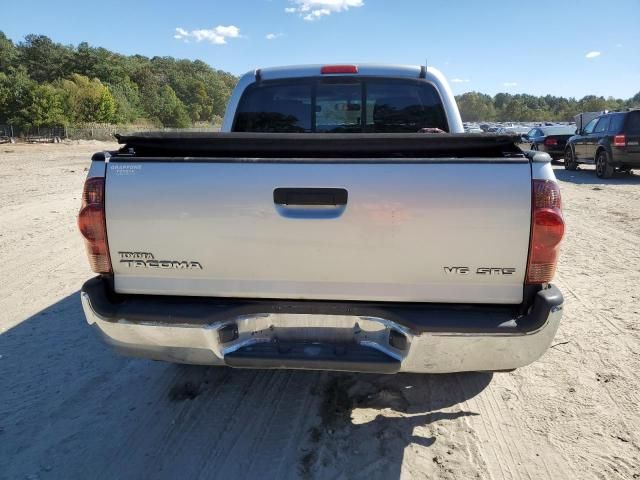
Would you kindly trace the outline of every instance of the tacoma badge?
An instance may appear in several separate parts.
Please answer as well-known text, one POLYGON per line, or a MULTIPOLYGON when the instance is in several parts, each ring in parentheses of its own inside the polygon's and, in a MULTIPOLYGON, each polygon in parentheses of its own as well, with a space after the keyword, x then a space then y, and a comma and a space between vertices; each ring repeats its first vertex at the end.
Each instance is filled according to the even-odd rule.
POLYGON ((202 265, 198 262, 194 261, 178 260, 156 260, 153 254, 148 252, 118 252, 120 256, 120 263, 127 264, 127 266, 131 268, 174 269, 203 269, 202 265))

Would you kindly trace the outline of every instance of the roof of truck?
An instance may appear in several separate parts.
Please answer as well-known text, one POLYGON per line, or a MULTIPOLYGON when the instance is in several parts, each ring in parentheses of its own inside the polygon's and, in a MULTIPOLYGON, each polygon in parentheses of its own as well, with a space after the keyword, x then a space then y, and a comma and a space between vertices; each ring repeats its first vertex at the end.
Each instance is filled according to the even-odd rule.
MULTIPOLYGON (((259 68, 248 74, 254 74, 265 80, 270 80, 283 78, 320 76, 322 67, 329 65, 348 65, 357 67, 357 75, 370 76, 402 77, 419 78, 422 70, 426 67, 414 65, 393 65, 362 63, 328 63, 326 64, 317 64, 286 66, 259 68)), ((341 74, 328 74, 331 75, 343 75, 341 74)), ((354 75, 353 72, 348 75, 354 75)))

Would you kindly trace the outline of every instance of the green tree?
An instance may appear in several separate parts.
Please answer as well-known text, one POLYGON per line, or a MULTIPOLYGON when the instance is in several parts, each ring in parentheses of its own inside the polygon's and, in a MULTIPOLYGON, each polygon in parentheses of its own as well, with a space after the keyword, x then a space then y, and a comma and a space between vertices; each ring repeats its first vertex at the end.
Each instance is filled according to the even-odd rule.
MULTIPOLYGON (((148 58, 140 55, 126 56, 82 42, 77 47, 56 43, 44 35, 27 35, 24 40, 16 45, 0 32, 0 72, 4 72, 7 78, 17 78, 11 70, 19 68, 26 74, 26 78, 40 85, 51 84, 62 93, 66 121, 73 123, 104 121, 125 123, 148 119, 167 125, 184 126, 197 122, 218 122, 226 107, 226 103, 238 79, 233 75, 213 68, 201 61, 177 60, 171 57, 160 57, 148 58)), ((4 103, 12 103, 11 108, 3 108, 0 117, 18 119, 25 111, 21 102, 29 103, 33 87, 24 94, 24 89, 10 95, 3 93, 4 103)), ((41 97, 44 93, 39 91, 41 106, 47 104, 41 97)))
POLYGON ((463 121, 490 121, 495 119, 496 113, 492 98, 488 95, 475 92, 469 92, 457 97, 456 98, 461 115, 463 121))
POLYGON ((18 126, 26 126, 30 124, 30 119, 24 116, 33 98, 32 94, 36 87, 36 83, 31 80, 27 74, 24 68, 11 69, 8 74, 0 73, 0 123, 6 123, 18 126))
POLYGON ((584 97, 578 102, 580 111, 583 112, 601 111, 607 109, 607 102, 604 97, 598 97, 594 95, 589 95, 584 97))
POLYGON ((92 80, 82 75, 74 74, 68 79, 63 80, 59 83, 59 87, 64 93, 66 112, 66 117, 75 123, 88 123, 93 122, 110 123, 116 121, 116 113, 117 107, 116 102, 108 87, 104 85, 97 79, 92 80))
POLYGON ((64 109, 64 98, 62 92, 49 83, 44 85, 36 85, 31 94, 31 99, 30 103, 21 113, 22 118, 24 118, 27 125, 37 127, 49 127, 68 124, 64 109))
POLYGON ((511 99, 512 95, 508 93, 499 93, 495 95, 494 100, 494 105, 497 111, 498 110, 502 110, 511 99))
MULTIPOLYGON (((201 61, 180 60, 169 57, 126 56, 83 42, 76 46, 59 44, 44 35, 27 35, 22 42, 15 43, 0 31, 0 123, 11 123, 18 126, 44 126, 56 123, 74 124, 90 122, 121 123, 152 121, 159 125, 183 127, 202 122, 219 123, 231 93, 237 82, 237 77, 227 72, 215 69, 201 61)), ((521 94, 498 93, 494 97, 476 92, 470 92, 456 97, 464 121, 508 121, 571 120, 578 112, 612 110, 631 106, 640 107, 640 92, 628 100, 611 97, 587 96, 581 99, 521 94)))
POLYGON ((172 88, 168 85, 164 85, 160 90, 145 97, 146 109, 154 119, 164 126, 169 127, 183 128, 191 125, 190 118, 184 105, 177 96, 172 88))
POLYGON ((522 99, 518 98, 511 98, 504 106, 501 115, 501 121, 521 121, 528 120, 527 115, 527 108, 525 104, 522 99))
POLYGON ((0 30, 0 72, 8 72, 9 68, 14 67, 16 64, 18 55, 18 51, 12 41, 6 37, 4 33, 0 30))
POLYGON ((95 118, 97 122, 106 123, 111 123, 115 121, 115 116, 117 108, 116 102, 108 87, 106 86, 102 86, 98 100, 95 118))
POLYGON ((20 64, 26 68, 29 75, 32 79, 38 82, 52 82, 69 74, 72 66, 71 61, 73 50, 60 44, 55 43, 50 39, 43 35, 26 35, 24 42, 18 43, 18 48, 20 64))
POLYGON ((115 122, 121 124, 131 123, 145 116, 141 103, 140 93, 137 85, 127 76, 114 85, 109 85, 109 89, 114 98, 116 105, 115 122))
POLYGON ((624 108, 626 103, 624 100, 615 98, 610 96, 611 97, 607 97, 606 102, 606 109, 609 110, 619 110, 624 108))

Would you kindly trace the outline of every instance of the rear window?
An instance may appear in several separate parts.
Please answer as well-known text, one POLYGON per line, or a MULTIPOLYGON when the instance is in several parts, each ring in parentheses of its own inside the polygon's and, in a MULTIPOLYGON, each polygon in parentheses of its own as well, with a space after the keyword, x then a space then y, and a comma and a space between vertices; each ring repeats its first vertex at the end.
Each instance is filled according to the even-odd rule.
POLYGON ((267 81, 251 85, 245 91, 239 103, 234 123, 233 132, 262 132, 285 133, 289 132, 350 133, 372 132, 379 133, 414 133, 423 128, 439 128, 445 131, 449 130, 441 100, 435 88, 429 83, 414 80, 341 77, 291 79, 280 81, 267 81))
POLYGON ((609 132, 614 133, 619 133, 622 129, 624 122, 625 115, 621 113, 622 114, 614 114, 610 116, 609 132))
POLYGON ((626 133, 632 135, 640 135, 640 111, 635 112, 629 112, 626 127, 626 133))
POLYGON ((600 133, 605 132, 607 131, 609 126, 610 118, 609 116, 603 116, 605 117, 601 117, 596 126, 594 130, 594 133, 600 133))

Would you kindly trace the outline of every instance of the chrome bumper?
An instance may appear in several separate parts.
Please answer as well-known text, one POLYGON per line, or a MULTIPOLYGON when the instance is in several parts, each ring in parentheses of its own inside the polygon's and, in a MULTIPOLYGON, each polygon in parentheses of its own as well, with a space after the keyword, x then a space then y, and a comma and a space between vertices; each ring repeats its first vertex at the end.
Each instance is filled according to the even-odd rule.
POLYGON ((292 368, 358 371, 442 373, 448 372, 506 370, 524 366, 538 359, 550 345, 558 328, 562 313, 562 301, 548 308, 548 314, 535 330, 523 332, 451 332, 441 331, 421 332, 385 318, 357 315, 278 313, 257 313, 232 317, 212 322, 172 323, 150 319, 133 321, 117 315, 106 318, 100 315, 92 304, 91 295, 83 289, 81 299, 87 321, 99 331, 107 342, 122 354, 172 362, 259 368, 292 368), (340 354, 329 362, 323 361, 322 346, 335 346, 344 345, 355 346, 358 355, 364 351, 374 353, 357 361, 339 362, 340 354), (291 351, 297 351, 297 360, 291 360, 291 351), (264 354, 265 348, 269 348, 269 354, 264 354))

